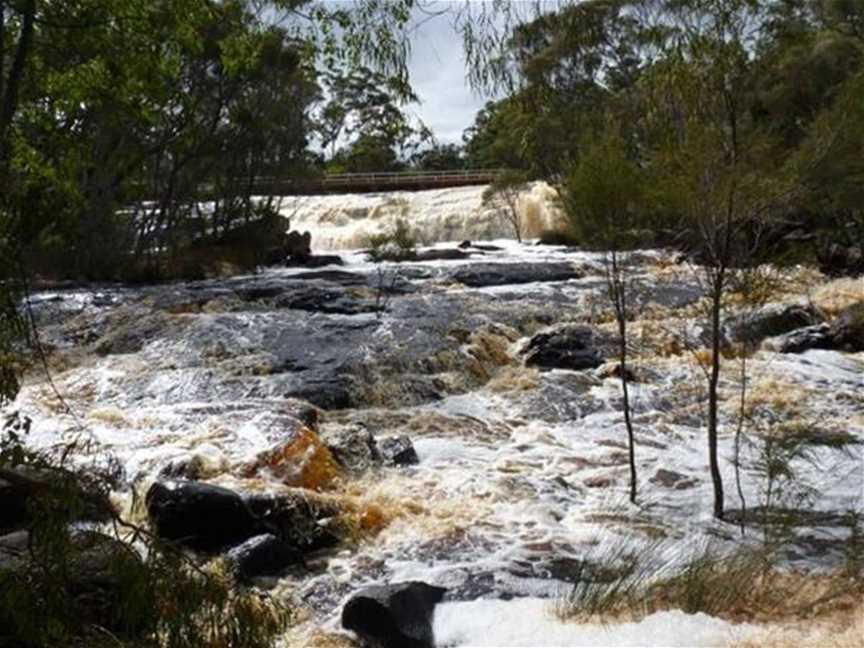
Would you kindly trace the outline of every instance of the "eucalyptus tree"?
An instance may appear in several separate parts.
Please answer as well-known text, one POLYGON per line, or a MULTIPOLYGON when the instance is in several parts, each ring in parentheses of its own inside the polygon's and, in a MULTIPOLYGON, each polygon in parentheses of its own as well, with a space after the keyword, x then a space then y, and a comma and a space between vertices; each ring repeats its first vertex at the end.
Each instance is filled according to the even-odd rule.
POLYGON ((628 322, 634 315, 631 292, 630 251, 639 241, 639 231, 644 222, 645 174, 634 154, 633 146, 626 141, 620 126, 613 117, 609 117, 601 130, 591 137, 577 163, 569 172, 562 187, 562 201, 578 240, 587 246, 600 251, 602 255, 607 296, 612 307, 618 331, 618 372, 622 393, 622 410, 628 441, 628 457, 630 472, 630 502, 637 503, 637 471, 635 453, 635 438, 631 409, 630 386, 631 372, 628 361, 628 322))

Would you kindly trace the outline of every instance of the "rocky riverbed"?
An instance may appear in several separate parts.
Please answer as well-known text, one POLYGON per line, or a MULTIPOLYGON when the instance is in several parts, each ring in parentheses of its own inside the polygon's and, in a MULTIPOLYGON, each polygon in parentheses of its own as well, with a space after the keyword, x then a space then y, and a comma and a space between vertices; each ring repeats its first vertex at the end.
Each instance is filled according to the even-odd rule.
MULTIPOLYGON (((35 421, 27 442, 46 449, 83 436, 92 457, 115 456, 125 470, 125 486, 114 497, 129 510, 132 490, 148 497, 149 515, 164 534, 191 535, 178 488, 220 486, 228 507, 246 506, 255 519, 232 518, 230 538, 219 536, 226 525, 203 522, 191 529, 200 549, 219 551, 251 539, 266 547, 267 560, 247 562, 244 578, 292 602, 305 619, 286 641, 288 645, 351 645, 340 629, 340 612, 354 592, 371 585, 418 580, 445 589, 434 631, 449 646, 476 645, 480 618, 545 612, 579 578, 604 578, 610 547, 654 554, 667 565, 711 542, 722 550, 742 543, 739 525, 713 521, 702 410, 704 325, 696 270, 666 251, 643 251, 632 254, 634 408, 640 493, 638 506, 628 504, 626 439, 614 362, 614 328, 606 301, 601 256, 566 248, 497 241, 481 246, 438 245, 419 262, 371 265, 361 252, 345 252, 342 266, 264 270, 248 277, 137 287, 112 286, 38 293, 31 300, 54 383, 34 369, 14 407, 35 421)), ((741 510, 734 484, 733 451, 740 382, 735 342, 759 346, 747 362, 747 422, 742 449, 743 489, 751 512, 766 502, 766 483, 758 464, 769 435, 800 435, 808 451, 793 462, 796 480, 773 506, 808 510, 789 528, 788 565, 817 569, 843 563, 847 540, 863 510, 864 368, 860 308, 864 287, 856 280, 830 281, 804 268, 783 272, 766 305, 749 311, 730 297, 729 350, 724 373, 721 454, 729 510, 741 510)), ((488 634, 489 645, 527 645, 511 623, 511 637, 488 634)), ((564 645, 569 631, 559 623, 545 645, 564 645)), ((704 645, 721 645, 726 625, 707 632, 704 645)), ((752 526, 742 542, 759 542, 763 536, 752 526)), ((225 514, 219 507, 200 516, 225 514)))

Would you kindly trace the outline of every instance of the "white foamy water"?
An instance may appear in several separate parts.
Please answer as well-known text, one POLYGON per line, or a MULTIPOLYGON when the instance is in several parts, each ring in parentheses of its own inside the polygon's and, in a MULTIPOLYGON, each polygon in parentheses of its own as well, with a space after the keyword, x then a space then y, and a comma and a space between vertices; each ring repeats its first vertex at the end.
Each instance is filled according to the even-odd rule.
MULTIPOLYGON (((337 630, 341 604, 362 586, 416 579, 453 589, 462 599, 438 606, 434 626, 439 646, 721 646, 745 629, 702 615, 662 612, 636 622, 604 626, 560 622, 551 612, 555 599, 567 591, 572 566, 582 560, 600 561, 608 547, 658 551, 655 537, 663 536, 661 563, 685 559, 711 539, 725 547, 735 547, 738 531, 711 519, 711 484, 707 477, 706 434, 698 414, 688 419, 671 395, 705 380, 687 356, 646 361, 653 378, 633 386, 640 493, 639 506, 627 503, 626 435, 619 408, 620 383, 596 371, 552 371, 537 375, 529 388, 499 391, 488 386, 420 406, 369 410, 384 421, 395 421, 381 435, 408 434, 421 461, 416 467, 386 470, 360 480, 349 495, 397 514, 376 537, 312 559, 314 569, 282 578, 277 589, 309 610, 308 630, 337 630), (687 480, 686 487, 667 487, 652 481, 659 470, 677 473, 687 480)), ((268 411, 279 401, 201 402, 200 382, 209 380, 213 365, 193 370, 197 352, 164 337, 136 352, 93 357, 55 376, 55 381, 101 447, 121 459, 131 479, 151 480, 164 464, 196 455, 202 458, 213 481, 240 489, 247 487, 236 468, 272 445, 271 430, 280 423, 268 411), (138 376, 146 384, 132 401, 124 390, 124 381, 138 376)), ((506 236, 506 226, 480 211, 460 210, 479 203, 482 187, 407 195, 415 213, 386 196, 317 197, 293 223, 295 229, 311 229, 317 247, 356 245, 360 239, 413 212, 412 224, 432 238, 473 239, 506 236)), ((809 414, 864 441, 860 394, 864 388, 864 355, 822 350, 787 356, 764 350, 749 361, 752 381, 774 380, 777 392, 800 393, 809 414)), ((467 260, 406 264, 436 271, 477 262, 516 263, 569 262, 587 270, 584 280, 477 288, 417 283, 420 290, 444 291, 478 300, 500 300, 517 310, 523 300, 558 296, 577 319, 583 294, 597 289, 597 255, 497 240, 499 250, 467 260)), ((800 475, 820 489, 815 508, 826 511, 864 510, 862 444, 840 450, 814 447, 814 463, 799 466, 800 475)), ((44 383, 30 382, 16 404, 35 417, 34 443, 47 447, 74 432, 75 423, 58 412, 44 383)), ((234 315, 244 334, 234 337, 236 354, 254 360, 266 314, 252 309, 234 315)), ((720 453, 728 506, 735 507, 732 431, 727 427, 720 436, 720 453)), ((375 268, 354 250, 343 255, 348 272, 371 273, 375 268)), ((760 501, 759 477, 745 470, 745 491, 749 502, 760 501)), ((218 330, 221 314, 193 316, 211 334, 218 330)), ((386 314, 371 335, 388 336, 395 322, 386 314)), ((813 530, 819 541, 843 536, 845 529, 813 530)), ((70 309, 93 303, 93 296, 70 294, 70 309)), ((290 276, 306 269, 273 269, 262 276, 290 276)), ((729 364, 723 386, 734 389, 734 368, 729 364)), ((371 320, 371 314, 337 316, 353 321, 371 320)), ((543 211, 537 222, 545 226, 553 211, 543 211)), ((770 403, 779 419, 789 415, 770 403)), ((280 487, 260 480, 255 488, 280 487)), ((511 368, 524 370, 516 357, 511 368)), ((251 373, 236 380, 253 381, 251 373)))
MULTIPOLYGON (((280 212, 290 219, 292 230, 311 231, 313 248, 319 250, 335 250, 361 248, 368 245, 369 236, 389 231, 399 219, 405 220, 414 230, 423 244, 445 241, 480 240, 514 237, 513 228, 499 210, 483 203, 482 195, 487 186, 471 186, 427 191, 308 196, 285 199, 280 212)), ((523 230, 522 235, 525 239, 538 238, 543 231, 559 229, 563 216, 555 202, 557 194, 551 186, 543 182, 536 182, 520 197, 518 205, 523 230)))
POLYGON ((478 601, 440 604, 436 607, 434 625, 437 645, 455 648, 480 647, 496 648, 515 647, 652 648, 720 648, 746 635, 753 627, 732 624, 704 614, 689 615, 679 611, 666 611, 653 614, 637 622, 612 623, 604 625, 563 622, 555 617, 549 601, 535 598, 525 598, 509 601, 482 600, 478 601))

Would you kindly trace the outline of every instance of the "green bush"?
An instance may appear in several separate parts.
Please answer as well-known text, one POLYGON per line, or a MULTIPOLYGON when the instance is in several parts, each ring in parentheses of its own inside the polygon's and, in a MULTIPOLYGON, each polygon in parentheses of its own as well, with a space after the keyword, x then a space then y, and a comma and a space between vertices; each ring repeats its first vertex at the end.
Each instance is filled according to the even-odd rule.
POLYGON ((377 263, 384 261, 404 262, 416 259, 416 250, 417 240, 416 235, 404 219, 398 219, 391 230, 387 232, 370 236, 367 256, 370 261, 377 263))
POLYGON ((107 497, 114 477, 106 470, 75 471, 64 467, 62 460, 29 452, 22 443, 21 427, 10 418, 0 441, 0 475, 26 483, 27 475, 39 475, 38 487, 27 492, 27 548, 10 560, 0 552, 0 646, 35 648, 62 646, 130 646, 176 648, 268 648, 292 620, 288 607, 254 590, 240 588, 215 566, 198 566, 175 547, 159 540, 145 529, 130 524, 112 511, 101 510, 109 516, 109 523, 85 528, 79 520, 92 509, 94 497, 107 497))

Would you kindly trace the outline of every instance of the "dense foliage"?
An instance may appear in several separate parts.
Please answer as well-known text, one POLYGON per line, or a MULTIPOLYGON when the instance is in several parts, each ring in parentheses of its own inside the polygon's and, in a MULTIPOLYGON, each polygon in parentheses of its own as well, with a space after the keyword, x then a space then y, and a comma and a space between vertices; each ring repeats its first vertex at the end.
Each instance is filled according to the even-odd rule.
POLYGON ((414 0, 384 3, 368 0, 345 6, 303 0, 159 1, 142 0, 4 1, 0 3, 0 222, 30 270, 45 276, 93 279, 159 275, 169 260, 196 256, 195 244, 209 238, 217 242, 228 230, 274 211, 274 202, 254 199, 256 183, 268 177, 297 178, 312 171, 311 141, 319 133, 316 108, 326 96, 353 101, 342 112, 324 109, 330 131, 359 129, 349 159, 378 158, 368 150, 401 146, 409 133, 398 102, 411 97, 405 81, 406 26, 414 0), (320 61, 342 75, 320 74, 320 61))
MULTIPOLYGON (((835 246, 861 246, 861 152, 864 123, 864 42, 861 25, 864 20, 864 4, 842 0, 589 0, 585 2, 533 3, 534 14, 514 16, 490 47, 475 50, 476 78, 499 90, 506 89, 503 99, 488 103, 465 134, 467 157, 471 165, 520 168, 566 187, 584 159, 595 155, 596 135, 614 124, 633 164, 652 177, 652 192, 641 197, 639 211, 646 227, 665 242, 700 245, 687 221, 694 212, 733 194, 737 221, 750 218, 749 237, 758 215, 763 252, 827 260, 835 246), (802 233, 793 247, 785 244, 784 237, 797 229, 802 233)), ((566 199, 571 210, 578 209, 578 196, 566 199)))

